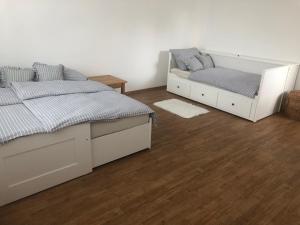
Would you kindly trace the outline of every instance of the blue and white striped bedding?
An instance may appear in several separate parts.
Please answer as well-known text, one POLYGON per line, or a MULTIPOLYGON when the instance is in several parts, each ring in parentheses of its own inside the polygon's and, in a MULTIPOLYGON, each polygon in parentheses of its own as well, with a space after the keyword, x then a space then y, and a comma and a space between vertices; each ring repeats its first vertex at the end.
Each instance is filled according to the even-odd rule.
POLYGON ((31 112, 27 107, 22 104, 14 104, 16 105, 0 106, 0 143, 4 143, 15 138, 40 133, 46 132, 42 124, 31 112))
POLYGON ((102 121, 108 121, 123 118, 151 114, 154 112, 147 106, 135 100, 123 95, 119 94, 109 87, 100 84, 96 82, 86 81, 51 81, 49 82, 38 82, 12 83, 12 89, 22 100, 22 104, 9 105, 0 107, 0 142, 3 143, 18 137, 39 133, 47 133, 56 131, 65 127, 85 122, 102 121))
POLYGON ((11 82, 20 82, 33 81, 35 76, 35 75, 34 71, 30 68, 22 68, 16 67, 6 66, 0 68, 1 80, 2 87, 10 87, 11 82))
POLYGON ((36 116, 43 125, 47 132, 52 132, 65 127, 85 122, 96 121, 107 121, 116 119, 149 114, 153 112, 150 108, 141 103, 126 96, 121 95, 114 91, 103 91, 101 92, 86 94, 77 94, 54 96, 32 99, 24 101, 25 106, 36 116))
POLYGON ((19 104, 23 102, 19 99, 11 88, 0 88, 0 106, 2 106, 18 104, 19 104))
POLYGON ((113 91, 112 88, 98 82, 92 81, 68 81, 59 80, 55 81, 31 82, 12 82, 12 89, 21 100, 25 100, 44 97, 50 96, 54 96, 70 94, 79 93, 89 93, 105 91, 113 91))

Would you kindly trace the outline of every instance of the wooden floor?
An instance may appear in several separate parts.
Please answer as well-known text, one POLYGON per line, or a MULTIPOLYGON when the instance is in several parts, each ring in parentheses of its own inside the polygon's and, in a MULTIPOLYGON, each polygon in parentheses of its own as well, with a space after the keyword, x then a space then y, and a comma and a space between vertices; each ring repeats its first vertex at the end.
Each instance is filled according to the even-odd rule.
POLYGON ((289 120, 280 115, 271 117, 255 124, 220 111, 209 108, 211 113, 187 120, 154 107, 152 103, 165 99, 177 97, 161 89, 155 89, 129 95, 148 104, 157 112, 157 124, 153 130, 153 150, 139 153, 104 166, 97 169, 91 174, 43 192, 4 207, 0 208, 0 225, 7 225, 143 225, 251 225, 295 225, 300 224, 300 123, 289 120))

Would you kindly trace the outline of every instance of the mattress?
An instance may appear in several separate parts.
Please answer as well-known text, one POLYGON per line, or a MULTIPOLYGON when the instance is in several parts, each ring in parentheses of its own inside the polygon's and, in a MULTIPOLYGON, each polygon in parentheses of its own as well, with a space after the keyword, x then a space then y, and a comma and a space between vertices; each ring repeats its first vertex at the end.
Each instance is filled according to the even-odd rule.
POLYGON ((258 93, 260 85, 261 79, 261 75, 230 69, 218 67, 216 68, 207 69, 194 72, 189 76, 189 79, 195 81, 203 83, 217 87, 226 90, 243 95, 250 98, 254 98, 258 93))
MULTIPOLYGON (((12 82, 12 89, 1 89, 0 94, 0 144, 14 139, 19 137, 42 133, 52 133, 64 128, 78 124, 85 123, 90 123, 94 121, 112 121, 124 118, 136 117, 146 115, 148 121, 150 116, 154 116, 154 111, 144 104, 136 100, 120 94, 111 88, 97 82, 87 81, 46 81, 44 82, 12 82)), ((123 122, 113 123, 115 127, 108 127, 111 129, 106 129, 104 124, 99 128, 100 132, 95 128, 94 136, 104 135, 113 132, 131 127, 140 124, 134 120, 132 124, 123 122)))
POLYGON ((191 74, 191 72, 189 71, 184 71, 177 68, 173 68, 172 70, 171 68, 171 73, 172 73, 182 78, 188 79, 191 74))
POLYGON ((108 122, 95 122, 91 123, 91 135, 92 139, 99 137, 117 132, 135 127, 141 125, 145 124, 149 122, 149 115, 144 115, 142 116, 130 117, 122 119, 115 120, 108 122))

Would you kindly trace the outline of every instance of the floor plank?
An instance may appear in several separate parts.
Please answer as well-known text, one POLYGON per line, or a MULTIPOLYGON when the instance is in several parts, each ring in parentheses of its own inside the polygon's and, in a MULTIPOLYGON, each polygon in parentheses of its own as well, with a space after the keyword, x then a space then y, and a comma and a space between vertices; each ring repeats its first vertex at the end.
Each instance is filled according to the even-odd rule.
POLYGON ((207 107, 212 112, 189 120, 183 119, 153 106, 154 102, 172 98, 180 98, 166 92, 163 88, 130 93, 131 96, 148 104, 157 112, 157 121, 153 129, 153 148, 149 151, 144 151, 98 168, 91 174, 0 208, 0 225, 73 225, 85 224, 98 225, 114 225, 118 224, 127 225, 161 225, 165 224, 176 225, 202 224, 209 225, 296 225, 300 223, 300 123, 288 119, 281 115, 272 116, 255 124, 223 112, 207 107))

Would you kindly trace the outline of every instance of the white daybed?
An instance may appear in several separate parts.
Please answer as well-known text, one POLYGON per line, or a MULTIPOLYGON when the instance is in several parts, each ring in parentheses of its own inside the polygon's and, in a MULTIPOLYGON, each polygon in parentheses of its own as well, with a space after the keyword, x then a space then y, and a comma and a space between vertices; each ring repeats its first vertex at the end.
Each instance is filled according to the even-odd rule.
POLYGON ((40 134, 19 138, 0 146, 0 206, 4 205, 30 195, 70 180, 89 173, 96 167, 145 149, 150 149, 151 145, 151 132, 152 120, 149 116, 141 118, 117 121, 109 123, 104 123, 92 124, 88 123, 69 127, 51 134, 40 134))
POLYGON ((168 81, 167 86, 168 91, 184 97, 216 108, 224 111, 255 122, 271 115, 279 111, 284 93, 293 90, 295 85, 299 68, 299 64, 281 62, 237 55, 230 54, 211 51, 201 51, 211 55, 216 66, 231 69, 257 74, 261 74, 262 77, 258 93, 255 98, 251 98, 216 87, 187 79, 189 76, 189 72, 181 71, 177 68, 171 53, 169 55, 168 81))

